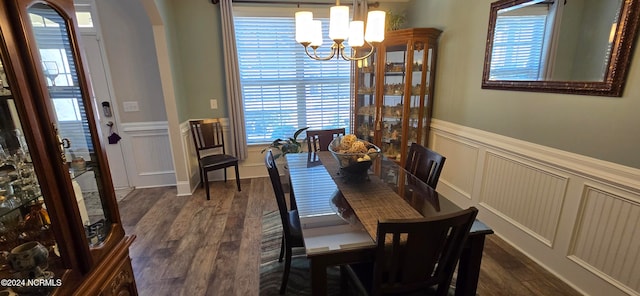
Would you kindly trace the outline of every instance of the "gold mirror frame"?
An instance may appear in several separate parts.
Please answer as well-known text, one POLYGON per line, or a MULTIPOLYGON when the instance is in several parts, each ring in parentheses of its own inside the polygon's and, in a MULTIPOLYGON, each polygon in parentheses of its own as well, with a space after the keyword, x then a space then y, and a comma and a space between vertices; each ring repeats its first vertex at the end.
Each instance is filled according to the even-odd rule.
POLYGON ((603 81, 523 81, 501 80, 489 80, 489 74, 497 14, 499 10, 532 1, 530 0, 502 0, 491 3, 491 5, 486 47, 482 84, 482 89, 492 89, 522 91, 558 93, 584 95, 620 97, 622 94, 633 51, 635 41, 637 34, 640 15, 639 0, 624 0, 621 9, 620 17, 614 39, 608 66, 603 81))

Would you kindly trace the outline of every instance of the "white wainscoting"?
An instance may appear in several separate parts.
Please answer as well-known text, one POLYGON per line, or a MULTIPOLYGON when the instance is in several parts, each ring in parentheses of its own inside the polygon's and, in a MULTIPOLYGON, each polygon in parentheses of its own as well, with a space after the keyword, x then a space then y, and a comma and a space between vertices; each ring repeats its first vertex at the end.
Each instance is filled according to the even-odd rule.
POLYGON ((463 207, 475 206, 480 209, 479 219, 493 228, 498 235, 577 289, 586 295, 640 295, 640 170, 579 155, 438 120, 433 120, 430 135, 430 147, 447 157, 446 164, 440 178, 439 191, 463 207))
POLYGON ((125 123, 121 124, 124 143, 124 149, 129 150, 125 154, 125 160, 127 163, 127 172, 130 177, 130 181, 134 187, 139 188, 167 186, 171 186, 176 185, 176 178, 172 158, 172 154, 168 132, 168 124, 165 120, 158 122, 145 122, 125 123))
MULTIPOLYGON (((181 156, 184 158, 187 165, 187 170, 189 178, 189 192, 193 193, 200 181, 199 176, 199 169, 193 140, 190 129, 189 121, 186 121, 180 124, 181 140, 183 146, 183 150, 186 155, 181 156)), ((227 132, 225 130, 225 136, 225 140, 227 137, 227 132)), ((181 194, 180 190, 178 193, 181 194)))
POLYGON ((608 190, 585 184, 583 198, 569 255, 576 263, 630 290, 629 294, 640 292, 640 240, 640 202, 631 195, 619 196, 608 190))
POLYGON ((553 241, 559 221, 560 211, 563 203, 568 180, 567 176, 560 176, 542 168, 524 163, 516 158, 487 151, 485 156, 483 180, 479 200, 484 207, 535 237, 552 248, 553 241))

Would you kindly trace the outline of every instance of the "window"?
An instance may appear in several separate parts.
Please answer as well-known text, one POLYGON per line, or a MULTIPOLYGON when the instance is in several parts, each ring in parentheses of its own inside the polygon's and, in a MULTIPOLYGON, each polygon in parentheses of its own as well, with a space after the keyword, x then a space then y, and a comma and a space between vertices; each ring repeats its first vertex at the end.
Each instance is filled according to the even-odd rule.
POLYGON ((527 13, 515 15, 498 15, 496 23, 490 72, 491 73, 490 80, 537 80, 544 76, 544 58, 543 54, 548 10, 527 10, 521 9, 520 12, 525 11, 529 11, 527 13))
MULTIPOLYGON (((343 127, 348 128, 351 114, 350 91, 350 62, 334 59, 330 61, 315 61, 306 56, 301 45, 294 41, 295 23, 292 12, 290 17, 269 17, 235 16, 236 37, 243 95, 245 120, 248 144, 258 144, 270 142, 277 138, 288 138, 299 128, 308 126, 312 129, 323 129, 343 127)), ((328 38, 328 20, 322 20, 325 39, 323 47, 328 48, 332 42, 328 38)))

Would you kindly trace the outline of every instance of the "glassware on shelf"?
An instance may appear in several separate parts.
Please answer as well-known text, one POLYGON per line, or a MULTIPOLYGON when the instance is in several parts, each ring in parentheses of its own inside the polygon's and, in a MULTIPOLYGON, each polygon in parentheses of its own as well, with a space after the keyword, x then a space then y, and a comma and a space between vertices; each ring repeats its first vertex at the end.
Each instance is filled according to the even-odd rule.
POLYGON ((43 68, 44 74, 51 82, 51 86, 56 86, 55 81, 55 80, 59 74, 58 66, 56 62, 54 61, 42 61, 43 68))
POLYGON ((24 220, 25 229, 36 231, 43 230, 49 227, 51 223, 48 213, 43 207, 43 203, 42 199, 34 202, 33 201, 30 205, 29 213, 26 214, 24 220))
POLYGON ((2 195, 0 195, 0 215, 10 211, 15 208, 13 205, 13 204, 6 196, 2 195))
POLYGON ((375 111, 375 109, 373 106, 369 105, 365 105, 365 106, 360 107, 357 112, 358 115, 364 115, 373 116, 375 111))
MULTIPOLYGON (((14 270, 20 273, 20 278, 28 279, 51 279, 53 275, 52 271, 47 271, 49 252, 46 247, 37 241, 31 241, 23 244, 12 249, 7 258, 13 270, 14 270)), ((49 292, 40 288, 35 289, 31 287, 28 289, 21 287, 24 290, 25 294, 33 294, 29 292, 38 292, 37 295, 46 295, 49 293, 38 293, 41 292, 49 292)))
POLYGON ((390 62, 385 65, 385 71, 388 72, 403 72, 405 68, 404 65, 404 63, 392 63, 390 62))
POLYGON ((4 164, 8 157, 8 155, 5 150, 1 143, 0 146, 0 166, 4 164))
POLYGON ((402 117, 403 110, 403 106, 399 104, 395 106, 383 106, 383 116, 386 118, 398 118, 402 117))
POLYGON ((404 84, 400 83, 395 83, 397 84, 385 84, 384 89, 385 96, 386 95, 402 95, 404 92, 404 84))

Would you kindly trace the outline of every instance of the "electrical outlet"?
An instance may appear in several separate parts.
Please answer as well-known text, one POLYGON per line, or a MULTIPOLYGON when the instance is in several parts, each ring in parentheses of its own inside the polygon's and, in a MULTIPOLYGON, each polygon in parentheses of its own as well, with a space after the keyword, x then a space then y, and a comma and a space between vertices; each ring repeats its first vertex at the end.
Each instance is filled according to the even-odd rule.
POLYGON ((217 99, 211 99, 210 102, 210 108, 213 109, 218 109, 218 103, 217 99))
POLYGON ((139 111, 138 101, 124 101, 123 104, 124 112, 135 112, 139 111))

